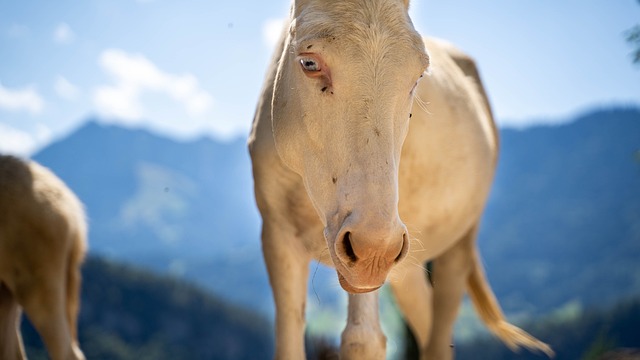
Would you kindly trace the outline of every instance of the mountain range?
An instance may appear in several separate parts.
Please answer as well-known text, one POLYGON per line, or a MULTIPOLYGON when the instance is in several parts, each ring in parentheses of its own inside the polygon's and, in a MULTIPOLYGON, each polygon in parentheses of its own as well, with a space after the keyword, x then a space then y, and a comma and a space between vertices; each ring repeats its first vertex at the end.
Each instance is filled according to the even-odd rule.
POLYGON ((596 111, 582 115, 566 125, 535 127, 520 131, 509 129, 501 130, 502 148, 497 175, 480 234, 480 245, 489 277, 498 296, 508 312, 527 311, 540 314, 568 304, 597 305, 611 304, 621 297, 640 293, 640 110, 619 108, 596 111))
MULTIPOLYGON (((207 286, 228 299, 249 306, 256 306, 255 297, 269 299, 269 287, 260 251, 259 238, 260 219, 254 205, 250 162, 244 138, 229 142, 217 142, 208 138, 179 142, 139 129, 131 129, 105 124, 92 119, 67 137, 56 142, 34 155, 33 159, 53 169, 77 194, 86 206, 89 220, 90 253, 117 260, 121 260, 158 271, 192 279, 207 286)), ((260 309, 266 311, 272 307, 268 299, 266 304, 259 303, 260 309)))
MULTIPOLYGON (((501 129, 501 153, 495 182, 482 223, 479 244, 489 279, 507 313, 526 317, 553 312, 566 307, 610 303, 629 295, 640 293, 640 109, 619 107, 590 111, 562 125, 533 127, 521 130, 501 129)), ((94 119, 86 122, 74 132, 38 152, 33 158, 56 172, 78 195, 86 205, 90 224, 90 250, 92 254, 119 260, 188 279, 204 286, 228 300, 270 315, 273 307, 259 243, 260 218, 254 205, 250 162, 244 138, 222 143, 208 138, 178 142, 143 130, 118 127, 94 119)), ((314 291, 340 293, 336 285, 324 285, 335 280, 335 274, 320 272, 311 285, 314 291)))

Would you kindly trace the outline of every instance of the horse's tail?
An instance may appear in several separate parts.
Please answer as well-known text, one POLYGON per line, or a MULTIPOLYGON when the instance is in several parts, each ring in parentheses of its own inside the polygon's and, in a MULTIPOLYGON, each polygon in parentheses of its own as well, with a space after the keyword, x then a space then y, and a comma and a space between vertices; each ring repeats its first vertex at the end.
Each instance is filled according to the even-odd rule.
POLYGON ((491 331, 503 341, 511 350, 516 351, 521 347, 524 347, 534 351, 540 351, 546 354, 551 359, 555 354, 549 345, 537 339, 523 330, 509 323, 506 319, 495 296, 486 279, 480 259, 477 252, 474 257, 474 266, 468 278, 468 293, 476 311, 481 319, 491 331))

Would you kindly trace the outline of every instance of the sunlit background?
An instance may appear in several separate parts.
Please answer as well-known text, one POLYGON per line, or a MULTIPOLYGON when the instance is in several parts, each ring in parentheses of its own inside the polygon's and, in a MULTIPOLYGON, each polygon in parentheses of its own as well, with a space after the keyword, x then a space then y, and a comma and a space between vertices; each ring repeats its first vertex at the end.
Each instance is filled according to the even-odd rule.
MULTIPOLYGON (((87 205, 91 231, 91 254, 197 284, 208 292, 203 295, 176 283, 151 288, 151 278, 128 270, 110 283, 105 274, 120 274, 118 266, 94 258, 88 262, 85 278, 104 281, 85 284, 80 339, 91 358, 141 359, 182 358, 163 346, 196 342, 211 344, 212 329, 181 321, 191 316, 202 321, 229 315, 238 327, 254 328, 245 339, 268 339, 254 348, 270 352, 273 306, 260 253, 258 215, 254 205, 249 164, 245 141, 271 54, 288 13, 289 1, 94 0, 74 1, 0 0, 0 152, 35 158, 58 173, 87 205), (143 307, 127 291, 136 288, 149 290, 144 297, 166 300, 176 316, 159 320, 152 314, 140 320, 143 307), (200 300, 212 294, 240 308, 231 309, 200 300), (156 337, 145 338, 139 321, 157 325, 156 337), (260 320, 244 314, 245 308, 255 312, 260 320), (191 315, 176 315, 178 307, 191 315)), ((555 320, 582 318, 598 298, 596 290, 580 293, 595 279, 606 285, 607 305, 640 293, 640 267, 632 260, 640 257, 640 193, 640 132, 627 127, 640 122, 640 65, 632 61, 636 45, 626 39, 640 20, 640 2, 633 0, 585 0, 451 1, 414 0, 409 11, 418 32, 451 41, 476 59, 505 142, 501 165, 480 240, 490 278, 510 317, 524 321, 551 314, 555 320), (629 255, 623 261, 608 253, 605 264, 619 264, 609 275, 596 257, 580 261, 561 237, 583 229, 591 243, 577 248, 598 255, 603 235, 623 239, 612 254, 629 255), (627 125, 596 128, 596 120, 626 118, 627 125), (599 133, 622 134, 626 140, 601 141, 599 133), (520 275, 533 284, 529 292, 517 290, 520 275), (500 258, 521 266, 517 269, 496 267, 500 258), (578 119, 586 126, 570 128, 545 126, 566 125, 578 119), (613 147, 625 159, 609 159, 613 147), (561 290, 540 295, 549 285, 561 290)), ((308 306, 309 331, 334 344, 344 323, 345 301, 332 271, 312 264, 308 306)), ((396 359, 405 352, 403 326, 387 291, 383 291, 383 321, 389 337, 389 356, 396 359)), ((194 358, 270 358, 240 356, 247 345, 230 330, 218 349, 226 349, 223 357, 201 349, 194 358)), ((464 305, 456 339, 471 339, 479 333, 469 303, 464 305)), ((589 340, 593 354, 616 345, 607 336, 589 340)), ((27 345, 38 360, 38 344, 27 345)), ((558 359, 576 359, 561 352, 558 359)))
MULTIPOLYGON (((90 116, 130 126, 140 126, 174 137, 185 137, 206 134, 221 138, 246 136, 271 52, 288 11, 289 1, 173 1, 165 0, 17 1, 1 0, 0 5, 0 150, 28 154, 72 130, 90 116)), ((599 1, 456 1, 413 1, 410 12, 420 33, 449 39, 477 59, 499 122, 502 126, 523 126, 535 123, 560 121, 580 111, 599 105, 638 103, 640 94, 640 73, 630 62, 631 47, 626 43, 624 33, 639 21, 640 7, 635 0, 599 1)))

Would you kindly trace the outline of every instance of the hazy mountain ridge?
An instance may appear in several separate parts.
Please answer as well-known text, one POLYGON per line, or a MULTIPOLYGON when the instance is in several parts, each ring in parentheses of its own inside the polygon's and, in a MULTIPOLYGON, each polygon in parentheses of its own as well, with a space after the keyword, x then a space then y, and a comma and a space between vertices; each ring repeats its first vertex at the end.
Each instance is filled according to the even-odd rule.
POLYGON ((271 307, 267 277, 262 260, 259 242, 259 219, 253 196, 253 184, 249 157, 245 138, 223 143, 208 138, 186 141, 176 141, 139 129, 128 129, 91 119, 74 132, 37 153, 33 158, 54 170, 78 195, 86 205, 90 227, 90 251, 95 254, 126 261, 162 272, 168 272, 195 280, 220 294, 229 300, 238 301, 246 306, 256 306, 256 298, 266 299, 258 305, 265 311, 271 307), (247 285, 242 287, 232 286, 240 283, 247 285), (228 291, 231 286, 238 290, 228 291))
POLYGON ((612 109, 588 113, 569 124, 555 127, 537 127, 522 131, 502 129, 502 149, 498 172, 480 236, 480 245, 490 279, 499 297, 510 311, 531 310, 542 312, 558 307, 564 302, 575 300, 594 305, 612 302, 620 297, 640 293, 640 162, 637 156, 640 146, 640 111, 636 109, 612 109))
POLYGON ((142 130, 132 130, 90 121, 67 138, 53 144, 35 155, 34 159, 49 165, 70 185, 87 205, 92 233, 92 250, 99 252, 115 252, 119 257, 140 251, 148 255, 150 248, 147 241, 160 239, 164 246, 181 247, 180 251, 190 251, 195 254, 211 249, 212 245, 225 250, 245 245, 248 241, 255 243, 255 233, 259 230, 257 213, 245 211, 253 208, 252 183, 245 140, 241 139, 227 143, 219 143, 206 138, 192 141, 178 142, 154 135, 142 130), (231 221, 235 225, 242 216, 247 221, 241 226, 224 226, 231 221), (128 236, 127 242, 122 240, 120 234, 128 236))
MULTIPOLYGON (((640 168, 636 153, 640 146, 640 109, 615 108, 587 113, 572 122, 558 126, 533 127, 523 130, 501 129, 502 148, 497 176, 481 229, 480 245, 490 281, 508 312, 545 313, 572 301, 587 304, 614 300, 622 296, 640 293, 640 190, 640 168)), ((90 121, 68 137, 42 150, 34 158, 57 172, 78 194, 87 206, 90 219, 92 252, 184 276, 207 286, 228 299, 266 311, 272 308, 259 242, 259 218, 254 204, 250 163, 244 139, 222 144, 206 138, 185 142, 176 142, 139 130, 126 129, 90 121)))

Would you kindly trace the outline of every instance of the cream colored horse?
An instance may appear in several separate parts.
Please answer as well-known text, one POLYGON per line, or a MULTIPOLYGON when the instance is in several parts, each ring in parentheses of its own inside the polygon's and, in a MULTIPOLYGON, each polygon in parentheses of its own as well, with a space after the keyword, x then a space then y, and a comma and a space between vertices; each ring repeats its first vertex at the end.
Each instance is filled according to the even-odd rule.
POLYGON ((82 205, 72 192, 52 172, 33 162, 26 162, 10 156, 0 156, 0 360, 26 359, 20 335, 20 314, 22 308, 42 338, 52 360, 72 360, 85 359, 78 346, 76 324, 79 306, 80 266, 86 252, 86 224, 82 205))
POLYGON ((552 354, 548 346, 506 322, 485 277, 475 243, 478 223, 486 201, 496 165, 498 141, 490 110, 473 61, 449 45, 427 40, 426 45, 414 29, 407 13, 408 0, 295 0, 292 9, 290 22, 276 53, 259 102, 249 143, 253 164, 256 200, 263 219, 262 244, 276 306, 276 359, 303 359, 304 315, 309 262, 314 259, 335 267, 340 284, 349 294, 348 320, 342 336, 341 355, 343 359, 384 359, 386 342, 378 321, 378 289, 388 277, 399 306, 419 342, 422 359, 450 359, 453 324, 465 290, 469 294, 480 315, 489 328, 511 347, 525 346, 552 354), (434 262, 433 287, 426 281, 423 265, 427 261, 434 262))

